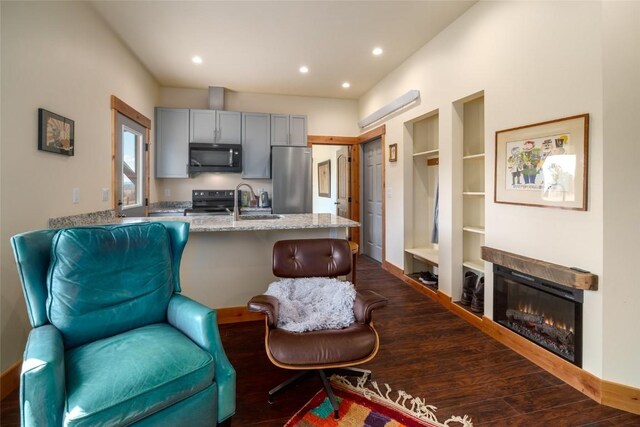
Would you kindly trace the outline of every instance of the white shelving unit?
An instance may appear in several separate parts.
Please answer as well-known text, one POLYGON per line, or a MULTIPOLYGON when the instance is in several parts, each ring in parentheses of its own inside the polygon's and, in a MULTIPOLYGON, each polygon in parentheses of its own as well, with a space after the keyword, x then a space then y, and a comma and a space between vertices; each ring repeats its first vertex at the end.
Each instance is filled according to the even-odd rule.
POLYGON ((479 97, 464 103, 463 110, 463 238, 463 266, 476 271, 479 274, 484 274, 484 263, 481 258, 481 248, 484 244, 484 231, 485 179, 484 126, 484 97, 479 97))
POLYGON ((411 214, 410 219, 406 223, 407 229, 407 246, 405 250, 405 273, 410 276, 425 271, 437 271, 439 259, 439 252, 438 245, 432 242, 432 237, 434 214, 439 175, 438 157, 439 153, 439 118, 438 111, 435 111, 413 122, 413 145, 413 170, 411 181, 407 183, 412 189, 412 198, 407 203, 407 208, 411 214))
MULTIPOLYGON (((484 244, 485 236, 485 179, 484 124, 484 97, 480 95, 463 103, 462 108, 462 192, 462 276, 470 269, 480 276, 484 275, 484 262, 481 258, 481 248, 484 244)), ((454 300, 460 299, 460 292, 454 295, 454 300)))
POLYGON ((434 158, 438 157, 439 153, 439 149, 434 149, 430 150, 416 153, 413 154, 413 157, 416 158, 423 157, 427 159, 430 158, 434 158))

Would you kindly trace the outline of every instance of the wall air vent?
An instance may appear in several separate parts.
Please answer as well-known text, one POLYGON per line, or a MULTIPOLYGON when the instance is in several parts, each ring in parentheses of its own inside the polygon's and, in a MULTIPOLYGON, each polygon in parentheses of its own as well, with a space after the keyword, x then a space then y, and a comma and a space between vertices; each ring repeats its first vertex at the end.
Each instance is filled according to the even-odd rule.
POLYGON ((368 116, 358 121, 359 128, 364 128, 414 101, 420 97, 420 90, 411 90, 368 116))

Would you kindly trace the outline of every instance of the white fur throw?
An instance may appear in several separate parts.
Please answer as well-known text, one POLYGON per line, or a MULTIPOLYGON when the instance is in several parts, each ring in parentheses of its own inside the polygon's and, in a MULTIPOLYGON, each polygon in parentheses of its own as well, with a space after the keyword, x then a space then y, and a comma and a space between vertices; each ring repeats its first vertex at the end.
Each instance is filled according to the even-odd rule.
POLYGON ((327 329, 339 329, 347 327, 355 321, 353 307, 356 295, 355 288, 351 283, 335 279, 314 277, 310 278, 284 279, 270 284, 265 294, 273 296, 279 300, 279 313, 277 325, 279 328, 294 332, 300 332, 327 329))

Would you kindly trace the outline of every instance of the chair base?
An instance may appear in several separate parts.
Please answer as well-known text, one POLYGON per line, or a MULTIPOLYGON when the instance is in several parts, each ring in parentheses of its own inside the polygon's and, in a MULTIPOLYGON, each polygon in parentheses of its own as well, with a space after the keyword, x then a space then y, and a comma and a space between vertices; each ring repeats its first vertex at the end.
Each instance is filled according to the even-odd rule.
MULTIPOLYGON (((272 389, 268 393, 268 402, 273 405, 275 394, 281 391, 287 387, 297 382, 314 371, 313 370, 305 370, 298 373, 272 389)), ((334 413, 334 419, 339 419, 339 413, 337 401, 326 375, 325 370, 321 369, 315 370, 318 373, 333 409, 334 413)), ((353 367, 344 367, 325 369, 331 373, 340 373, 353 376, 354 373, 360 376, 367 374, 370 375, 372 371, 353 367)))

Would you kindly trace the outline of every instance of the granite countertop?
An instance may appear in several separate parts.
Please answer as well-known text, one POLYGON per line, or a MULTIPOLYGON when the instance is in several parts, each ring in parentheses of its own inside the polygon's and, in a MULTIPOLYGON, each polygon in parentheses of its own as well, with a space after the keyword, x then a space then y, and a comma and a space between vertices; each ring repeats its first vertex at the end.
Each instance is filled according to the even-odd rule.
POLYGON ((182 215, 155 217, 129 217, 121 218, 115 217, 113 211, 105 211, 89 214, 50 219, 49 224, 50 228, 61 228, 75 226, 82 226, 106 224, 124 224, 151 221, 181 221, 190 223, 190 232, 252 231, 334 228, 353 227, 359 227, 360 223, 328 213, 315 214, 281 214, 281 218, 261 220, 257 219, 234 221, 232 215, 210 216, 192 216, 186 217, 182 215))
POLYGON ((216 216, 168 217, 142 218, 117 218, 117 223, 130 223, 148 221, 169 221, 173 220, 190 222, 190 232, 210 232, 233 231, 256 231, 327 228, 357 227, 361 224, 357 222, 330 214, 282 214, 280 219, 252 220, 244 220, 234 221, 231 215, 216 216))

